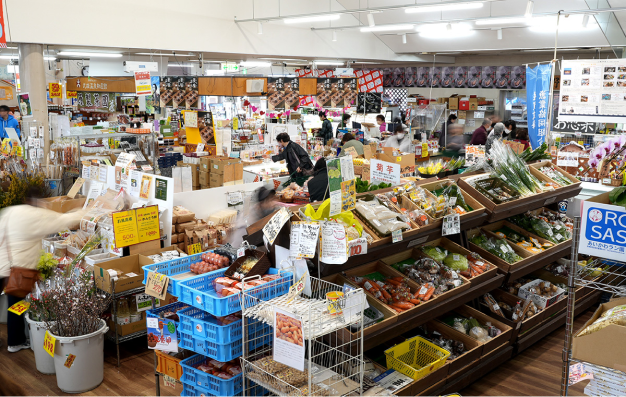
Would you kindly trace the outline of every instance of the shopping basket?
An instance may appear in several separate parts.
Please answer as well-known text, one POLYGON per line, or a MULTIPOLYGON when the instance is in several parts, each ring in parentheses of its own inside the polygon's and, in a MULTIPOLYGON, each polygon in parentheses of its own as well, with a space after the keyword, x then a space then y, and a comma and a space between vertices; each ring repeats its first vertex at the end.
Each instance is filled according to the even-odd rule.
POLYGON ((387 368, 396 370, 416 380, 420 379, 443 366, 451 353, 447 351, 421 337, 417 336, 407 340, 385 351, 387 368))

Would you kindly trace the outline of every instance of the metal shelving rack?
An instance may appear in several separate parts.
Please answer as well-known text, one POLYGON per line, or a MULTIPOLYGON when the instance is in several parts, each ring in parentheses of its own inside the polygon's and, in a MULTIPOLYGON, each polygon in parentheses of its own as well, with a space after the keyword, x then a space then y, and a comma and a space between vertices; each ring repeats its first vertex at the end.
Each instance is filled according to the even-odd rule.
POLYGON ((153 172, 156 173, 158 153, 158 147, 154 145, 158 143, 158 139, 156 136, 157 132, 154 131, 149 134, 136 134, 123 132, 113 133, 87 134, 83 134, 71 135, 70 138, 77 138, 77 146, 79 153, 79 159, 80 157, 80 141, 83 139, 107 139, 111 138, 132 137, 141 137, 150 136, 151 138, 150 143, 151 141, 150 154, 151 152, 153 172))
MULTIPOLYGON (((567 396, 569 387, 569 370, 572 359, 572 344, 574 328, 575 291, 578 286, 583 286, 621 296, 626 296, 626 263, 619 262, 605 259, 598 259, 597 262, 603 265, 602 270, 597 270, 593 261, 585 267, 578 265, 578 255, 581 217, 575 217, 572 240, 571 257, 569 265, 567 308, 566 311, 566 326, 563 353, 562 381, 561 388, 561 396, 567 396), (588 266, 601 273, 596 277, 589 277, 588 266)), ((594 364, 584 363, 586 366, 593 367, 594 364)))
POLYGON ((336 395, 362 395, 363 389, 364 350, 363 345, 363 312, 366 299, 362 289, 346 291, 343 297, 338 299, 334 308, 341 308, 335 313, 329 307, 329 302, 326 298, 328 292, 342 292, 342 287, 313 277, 308 277, 308 285, 299 296, 290 301, 287 294, 264 302, 247 293, 245 289, 241 294, 243 338, 243 355, 241 359, 244 385, 243 395, 255 395, 255 386, 259 385, 276 395, 336 395), (275 308, 300 316, 302 323, 302 340, 305 351, 305 370, 309 381, 303 385, 292 385, 261 368, 256 361, 262 358, 272 356, 275 330, 273 325, 275 308), (350 333, 345 327, 354 327, 350 333))

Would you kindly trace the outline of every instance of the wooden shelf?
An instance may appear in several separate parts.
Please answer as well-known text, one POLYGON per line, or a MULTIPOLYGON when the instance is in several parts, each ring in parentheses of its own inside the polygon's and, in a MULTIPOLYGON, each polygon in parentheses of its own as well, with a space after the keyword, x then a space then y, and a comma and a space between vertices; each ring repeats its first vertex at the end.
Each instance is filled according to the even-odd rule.
POLYGON ((539 269, 541 269, 553 262, 557 259, 562 258, 570 253, 571 249, 571 239, 567 243, 552 252, 548 251, 545 251, 546 255, 540 254, 535 255, 536 259, 526 264, 525 266, 514 269, 507 273, 502 272, 507 276, 504 282, 505 283, 515 280, 539 269))
POLYGON ((422 324, 467 303, 502 285, 505 275, 497 274, 492 278, 478 285, 474 286, 459 294, 443 300, 423 311, 417 312, 413 315, 398 318, 398 321, 388 327, 381 328, 365 337, 364 345, 364 349, 368 350, 406 332, 422 324))

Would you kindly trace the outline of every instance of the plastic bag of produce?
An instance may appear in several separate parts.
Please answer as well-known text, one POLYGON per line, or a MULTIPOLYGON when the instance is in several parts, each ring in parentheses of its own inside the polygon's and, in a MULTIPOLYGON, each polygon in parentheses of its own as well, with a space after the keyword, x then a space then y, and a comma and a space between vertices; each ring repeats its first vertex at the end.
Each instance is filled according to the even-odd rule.
POLYGON ((303 212, 308 217, 314 220, 335 219, 342 222, 347 225, 354 226, 360 235, 364 234, 363 233, 363 227, 358 220, 351 211, 347 211, 331 217, 329 216, 330 210, 330 199, 327 199, 318 207, 317 212, 310 204, 306 206, 303 212))
POLYGON ((621 305, 613 308, 605 312, 593 323, 578 334, 578 336, 582 336, 587 335, 600 330, 612 324, 626 326, 626 305, 621 305))

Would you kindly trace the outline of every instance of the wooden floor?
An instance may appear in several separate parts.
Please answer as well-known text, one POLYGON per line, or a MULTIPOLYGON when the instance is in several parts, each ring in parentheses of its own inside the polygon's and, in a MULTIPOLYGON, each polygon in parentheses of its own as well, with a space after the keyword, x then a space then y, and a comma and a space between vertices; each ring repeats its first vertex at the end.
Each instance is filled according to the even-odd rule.
MULTIPOLYGON (((563 327, 470 386, 459 392, 464 396, 542 396, 559 395, 561 380, 561 357, 563 345, 564 331, 563 327)), ((146 348, 147 344, 145 337, 120 344, 122 362, 119 369, 116 365, 115 345, 105 342, 105 369, 104 382, 95 389, 82 395, 120 396, 141 395, 155 395, 154 354, 146 348)), ((33 351, 23 350, 17 353, 8 353, 6 349, 6 325, 0 323, 0 338, 3 342, 0 351, 0 370, 14 379, 24 388, 24 395, 67 395, 58 389, 55 376, 41 374, 36 370, 33 351)), ((161 396, 179 396, 183 387, 177 383, 176 388, 164 387, 161 380, 161 396)), ((593 314, 593 308, 576 319, 575 326, 577 330, 593 314)), ((585 381, 570 388, 570 395, 582 396, 585 381)))

